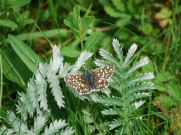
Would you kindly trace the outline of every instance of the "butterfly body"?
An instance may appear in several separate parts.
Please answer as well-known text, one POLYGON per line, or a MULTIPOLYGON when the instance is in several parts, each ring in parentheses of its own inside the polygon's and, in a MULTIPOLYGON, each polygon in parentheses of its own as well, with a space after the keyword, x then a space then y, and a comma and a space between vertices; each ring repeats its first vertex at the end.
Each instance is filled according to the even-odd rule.
POLYGON ((88 70, 86 70, 85 69, 84 74, 86 81, 86 83, 90 90, 91 90, 95 89, 94 78, 93 74, 88 70))
POLYGON ((88 94, 94 91, 99 91, 104 89, 108 87, 109 83, 109 80, 112 76, 114 72, 115 67, 113 66, 105 66, 107 67, 97 69, 92 72, 88 70, 85 70, 83 74, 71 75, 69 75, 65 77, 65 81, 72 87, 80 94, 88 94))

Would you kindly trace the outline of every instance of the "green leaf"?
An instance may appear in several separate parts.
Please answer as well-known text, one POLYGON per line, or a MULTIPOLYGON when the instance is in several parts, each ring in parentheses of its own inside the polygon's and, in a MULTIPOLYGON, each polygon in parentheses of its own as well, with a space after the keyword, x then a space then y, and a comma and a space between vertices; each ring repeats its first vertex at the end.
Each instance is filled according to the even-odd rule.
POLYGON ((93 33, 92 33, 90 37, 86 40, 85 47, 86 45, 85 49, 89 51, 95 52, 99 47, 100 46, 96 44, 100 41, 102 33, 100 32, 95 32, 93 33))
POLYGON ((169 8, 165 7, 163 8, 162 8, 160 12, 158 12, 155 16, 156 18, 161 20, 162 19, 167 19, 171 17, 172 13, 172 12, 169 8))
POLYGON ((11 35, 10 36, 9 34, 8 39, 12 47, 16 53, 19 57, 29 69, 31 71, 34 73, 35 72, 37 68, 37 64, 39 61, 39 59, 35 52, 27 45, 15 37, 11 35))
POLYGON ((125 3, 125 2, 122 1, 124 0, 112 0, 113 4, 116 8, 117 9, 122 12, 125 12, 125 6, 126 8, 125 3))
POLYGON ((36 32, 28 33, 24 33, 15 37, 18 39, 21 40, 32 40, 34 38, 50 37, 57 37, 61 36, 62 37, 66 37, 68 33, 68 30, 64 29, 50 29, 52 30, 48 30, 41 32, 36 32))
POLYGON ((156 100, 160 101, 161 99, 163 106, 171 107, 174 106, 177 106, 179 102, 172 98, 172 97, 164 95, 162 95, 156 98, 156 100))
POLYGON ((7 27, 12 29, 16 29, 17 28, 17 24, 14 22, 10 20, 0 20, 0 26, 7 27))
POLYGON ((116 20, 116 25, 120 27, 122 27, 129 24, 131 21, 131 16, 130 15, 126 15, 122 18, 120 18, 117 22, 116 20))
MULTIPOLYGON (((144 72, 148 72, 146 73, 154 71, 154 65, 152 60, 148 57, 149 63, 146 65, 142 67, 142 71, 144 72)), ((139 57, 142 59, 146 57, 144 56, 139 57)))
POLYGON ((140 30, 145 34, 147 35, 152 34, 153 30, 153 26, 149 23, 145 23, 144 25, 139 26, 139 30, 140 30))
POLYGON ((162 83, 166 83, 172 79, 174 78, 173 74, 172 74, 169 72, 160 72, 157 76, 155 80, 154 79, 155 84, 162 83))
POLYGON ((21 25, 25 26, 25 25, 33 23, 35 21, 33 19, 29 17, 30 15, 30 11, 25 11, 21 14, 20 15, 18 19, 20 24, 21 22, 21 25))
POLYGON ((21 60, 17 55, 15 51, 10 47, 8 48, 7 49, 3 51, 2 56, 3 73, 8 79, 12 81, 17 83, 18 84, 22 87, 25 88, 27 83, 29 79, 32 75, 32 73, 21 60))
POLYGON ((89 26, 90 28, 90 25, 94 22, 95 18, 92 16, 88 16, 84 18, 82 22, 82 27, 83 31, 85 31, 86 32, 88 28, 89 26))
POLYGON ((121 17, 121 13, 114 8, 110 6, 106 6, 105 9, 106 13, 110 15, 112 17, 121 17))
POLYGON ((61 51, 64 56, 71 57, 78 57, 80 55, 80 51, 73 47, 65 47, 61 49, 61 51))
POLYGON ((64 19, 64 24, 71 28, 75 36, 79 36, 80 32, 81 24, 82 26, 82 21, 80 17, 80 10, 78 6, 76 6, 73 8, 73 12, 71 12, 68 18, 69 19, 64 19))
POLYGON ((12 0, 14 1, 11 0, 7 2, 9 3, 6 4, 8 4, 10 8, 19 8, 23 6, 28 4, 29 2, 30 4, 30 0, 12 0))

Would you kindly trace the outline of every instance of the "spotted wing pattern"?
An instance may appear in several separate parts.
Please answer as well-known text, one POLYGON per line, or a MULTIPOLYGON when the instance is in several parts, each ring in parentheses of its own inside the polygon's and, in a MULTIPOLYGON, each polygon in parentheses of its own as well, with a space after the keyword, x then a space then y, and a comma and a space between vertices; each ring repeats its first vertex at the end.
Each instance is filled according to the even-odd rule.
POLYGON ((94 71, 93 73, 95 88, 96 89, 92 91, 97 91, 107 88, 109 84, 109 80, 112 76, 114 72, 115 68, 114 66, 107 66, 103 68, 100 68, 94 71))
POLYGON ((87 85, 86 79, 84 75, 85 74, 80 74, 76 75, 69 75, 65 77, 65 81, 72 87, 77 90, 78 93, 81 94, 86 94, 90 93, 90 90, 88 86, 87 85))
POLYGON ((91 74, 93 77, 93 79, 94 89, 91 89, 91 87, 87 81, 88 80, 90 79, 88 78, 86 78, 84 74, 70 75, 69 75, 65 77, 65 81, 72 87, 77 90, 78 93, 81 94, 88 94, 92 92, 93 91, 99 91, 108 87, 109 83, 109 80, 112 76, 114 72, 115 68, 114 66, 107 66, 103 68, 100 68, 92 72, 91 74))

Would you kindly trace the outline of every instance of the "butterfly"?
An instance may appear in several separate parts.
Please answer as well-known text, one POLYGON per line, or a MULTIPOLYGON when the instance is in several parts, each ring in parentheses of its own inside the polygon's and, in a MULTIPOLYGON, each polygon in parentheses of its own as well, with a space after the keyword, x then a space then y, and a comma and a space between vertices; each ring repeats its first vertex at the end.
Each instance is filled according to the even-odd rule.
POLYGON ((85 70, 84 73, 75 75, 69 75, 65 77, 65 81, 72 87, 80 94, 89 94, 94 91, 99 91, 104 89, 108 87, 109 83, 109 80, 113 75, 115 68, 114 66, 108 66, 101 68, 97 69, 92 72, 88 70, 85 70))

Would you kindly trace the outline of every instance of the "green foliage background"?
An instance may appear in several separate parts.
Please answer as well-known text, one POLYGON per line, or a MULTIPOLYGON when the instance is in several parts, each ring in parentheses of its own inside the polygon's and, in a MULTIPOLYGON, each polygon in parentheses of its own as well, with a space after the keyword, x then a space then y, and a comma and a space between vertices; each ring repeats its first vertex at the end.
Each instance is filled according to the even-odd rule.
MULTIPOLYGON (((164 134, 180 134, 181 124, 181 83, 181 73, 181 37, 181 4, 179 0, 168 0, 164 1, 158 0, 107 0, 74 0, 50 0, 44 1, 14 0, 10 1, 4 0, 0 0, 0 46, 1 52, 0 56, 1 76, 0 104, 2 112, 9 109, 15 110, 19 91, 26 91, 27 83, 35 71, 40 61, 48 61, 52 54, 51 43, 56 44, 60 47, 65 60, 73 65, 83 50, 91 51, 93 55, 92 59, 85 63, 84 67, 92 69, 97 68, 93 63, 94 59, 99 58, 98 52, 101 47, 111 53, 114 53, 111 43, 113 38, 119 39, 123 48, 123 55, 126 55, 127 49, 134 43, 138 44, 138 52, 135 56, 135 61, 146 56, 149 58, 149 64, 142 68, 139 72, 154 72, 155 75, 154 84, 155 89, 146 105, 149 110, 149 114, 145 113, 149 118, 150 122, 147 126, 148 130, 153 134, 157 133, 164 134)), ((62 92, 71 99, 65 99, 67 110, 60 110, 65 119, 70 113, 68 121, 69 125, 77 128, 76 134, 82 134, 89 133, 89 128, 94 127, 100 131, 102 131, 106 123, 99 124, 108 118, 99 114, 104 107, 100 104, 91 103, 87 101, 82 102, 78 99, 73 97, 70 93, 62 92), (83 119, 82 114, 90 119, 89 124, 83 119), (87 109, 82 111, 82 107, 86 105, 87 109), (77 114, 74 114, 75 110, 77 114)), ((1 126, 5 124, 2 119, 0 121, 1 126)), ((53 115, 59 117, 58 113, 53 115)), ((142 128, 145 125, 141 124, 142 128)))

